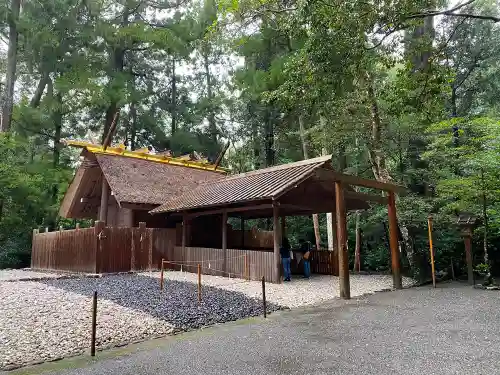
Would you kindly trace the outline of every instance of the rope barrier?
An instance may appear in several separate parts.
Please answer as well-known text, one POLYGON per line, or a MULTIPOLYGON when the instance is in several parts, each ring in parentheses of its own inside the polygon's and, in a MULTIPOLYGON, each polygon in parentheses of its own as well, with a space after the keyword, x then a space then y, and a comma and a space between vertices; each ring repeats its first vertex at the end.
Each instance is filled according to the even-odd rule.
MULTIPOLYGON (((206 267, 201 267, 200 265, 200 269, 209 270, 215 272, 219 272, 223 274, 225 274, 230 278, 232 277, 240 279, 245 279, 244 283, 245 282, 249 280, 245 280, 251 275, 246 276, 248 275, 243 274, 230 272, 222 270, 216 268, 206 267)), ((173 262, 172 262, 168 260, 164 260, 163 263, 175 265, 179 266, 183 266, 192 267, 192 268, 197 267, 194 265, 187 265, 183 263, 173 262)), ((213 276, 220 276, 224 277, 224 275, 214 275, 206 274, 204 275, 213 276)))
MULTIPOLYGON (((234 273, 215 268, 206 267, 202 267, 200 266, 201 269, 210 270, 210 271, 219 272, 226 274, 228 274, 228 277, 232 277, 230 276, 241 278, 245 278, 245 274, 234 273)), ((186 265, 186 264, 169 261, 163 261, 163 263, 175 265, 191 267, 196 267, 196 265, 186 265)), ((209 275, 212 276, 216 276, 214 275, 209 275)))

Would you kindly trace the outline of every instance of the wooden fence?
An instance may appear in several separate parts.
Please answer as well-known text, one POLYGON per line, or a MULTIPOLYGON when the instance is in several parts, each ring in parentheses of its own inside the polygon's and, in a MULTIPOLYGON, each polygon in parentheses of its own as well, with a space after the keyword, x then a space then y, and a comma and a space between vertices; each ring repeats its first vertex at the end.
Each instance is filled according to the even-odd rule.
POLYGON ((210 275, 244 278, 246 276, 253 280, 260 280, 263 276, 268 280, 272 280, 273 258, 273 253, 269 251, 262 251, 231 249, 227 249, 226 258, 222 249, 215 248, 185 247, 183 252, 182 247, 176 246, 171 251, 164 260, 172 263, 166 263, 164 268, 175 270, 181 270, 189 272, 197 272, 198 263, 200 264, 202 273, 210 275), (226 261, 226 267, 223 266, 226 261))
POLYGON ((159 269, 161 261, 169 252, 168 248, 174 246, 175 238, 175 229, 146 228, 144 222, 137 228, 104 227, 103 222, 96 222, 95 227, 91 228, 39 233, 35 230, 33 236, 31 266, 34 269, 59 270, 64 271, 94 273, 108 273, 125 272, 133 270, 144 270, 159 269))

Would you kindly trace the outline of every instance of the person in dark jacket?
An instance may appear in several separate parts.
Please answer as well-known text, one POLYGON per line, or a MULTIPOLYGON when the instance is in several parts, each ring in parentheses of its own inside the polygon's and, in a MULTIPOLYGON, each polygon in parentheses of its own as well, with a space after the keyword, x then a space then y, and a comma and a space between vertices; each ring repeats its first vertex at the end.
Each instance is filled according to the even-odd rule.
POLYGON ((310 276, 310 259, 309 261, 310 253, 310 244, 302 239, 300 239, 299 242, 300 249, 299 250, 302 254, 303 260, 304 274, 304 278, 309 278, 310 276))
POLYGON ((291 249, 290 244, 287 238, 285 237, 280 248, 280 252, 284 271, 284 281, 291 281, 291 270, 290 266, 291 264, 290 251, 291 249))

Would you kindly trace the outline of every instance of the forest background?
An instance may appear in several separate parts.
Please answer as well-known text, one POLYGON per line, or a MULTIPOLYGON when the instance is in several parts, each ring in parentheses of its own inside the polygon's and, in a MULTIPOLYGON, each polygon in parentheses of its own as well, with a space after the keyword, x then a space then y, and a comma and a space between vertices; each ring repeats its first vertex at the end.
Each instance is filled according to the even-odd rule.
MULTIPOLYGON (((177 156, 197 150, 213 160, 228 141, 231 145, 223 163, 236 173, 332 153, 334 167, 342 172, 406 186, 409 193, 398 198, 399 230, 403 265, 406 273, 425 279, 429 274, 427 216, 434 216, 434 244, 438 270, 447 270, 453 262, 457 274, 465 269, 463 243, 457 223, 458 216, 466 212, 480 219, 473 238, 475 264, 500 274, 500 62, 499 3, 492 0, 453 1, 427 0, 75 0, 0 0, 0 37, 5 48, 0 58, 1 85, 0 172, 0 268, 28 266, 32 228, 73 228, 76 222, 58 217, 58 206, 77 164, 79 154, 60 143, 64 138, 101 142, 118 111, 118 129, 113 143, 125 143, 131 150, 151 146, 158 151, 170 149, 177 156)), ((385 271, 390 268, 385 207, 375 206, 369 210, 349 213, 349 246, 351 269, 358 249, 363 270, 385 271)), ((326 216, 290 218, 288 225, 292 243, 303 237, 322 248, 328 247, 326 216)), ((270 223, 264 220, 252 224, 265 229, 270 223)))

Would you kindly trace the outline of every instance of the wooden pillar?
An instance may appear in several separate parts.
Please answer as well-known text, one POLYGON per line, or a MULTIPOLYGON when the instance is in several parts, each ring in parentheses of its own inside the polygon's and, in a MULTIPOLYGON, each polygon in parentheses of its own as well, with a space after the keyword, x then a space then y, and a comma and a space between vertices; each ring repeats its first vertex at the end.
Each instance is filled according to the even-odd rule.
POLYGON ((222 268, 224 272, 227 272, 227 222, 228 218, 227 211, 224 210, 222 214, 222 241, 223 259, 223 263, 222 268))
POLYGON ((281 237, 280 234, 279 211, 278 207, 277 202, 273 202, 273 229, 274 251, 274 256, 273 279, 274 284, 280 282, 280 242, 281 237))
POLYGON ((105 246, 105 239, 106 237, 104 231, 105 227, 105 223, 100 221, 96 221, 94 226, 95 244, 95 273, 98 274, 102 272, 104 264, 103 263, 104 253, 106 249, 105 246))
POLYGON ((109 194, 110 194, 109 187, 108 183, 103 174, 102 176, 101 197, 100 209, 99 214, 99 221, 103 222, 105 226, 107 223, 108 210, 109 194))
POLYGON ((240 223, 241 239, 241 248, 244 249, 245 247, 245 220, 242 216, 240 219, 240 223))
POLYGON ((286 235, 286 216, 281 216, 281 227, 280 231, 281 237, 281 244, 286 235))
POLYGON ((468 283, 471 285, 475 284, 474 283, 473 267, 472 248, 472 237, 471 228, 467 228, 464 232, 464 242, 466 255, 466 259, 468 274, 468 283))
POLYGON ((400 259, 398 239, 398 226, 396 210, 395 197, 394 192, 388 192, 388 205, 389 227, 389 235, 391 255, 391 260, 393 280, 393 287, 396 289, 402 289, 402 280, 400 268, 400 259))
POLYGON ((187 216, 185 215, 183 215, 182 226, 182 237, 181 243, 182 249, 182 253, 185 254, 186 242, 186 235, 187 227, 186 229, 187 223, 187 216))
POLYGON ((344 299, 350 299, 350 291, 349 268, 347 244, 347 227, 344 194, 344 189, 343 185, 340 181, 336 181, 335 184, 336 211, 337 233, 337 245, 338 253, 339 273, 340 293, 340 297, 344 299))

